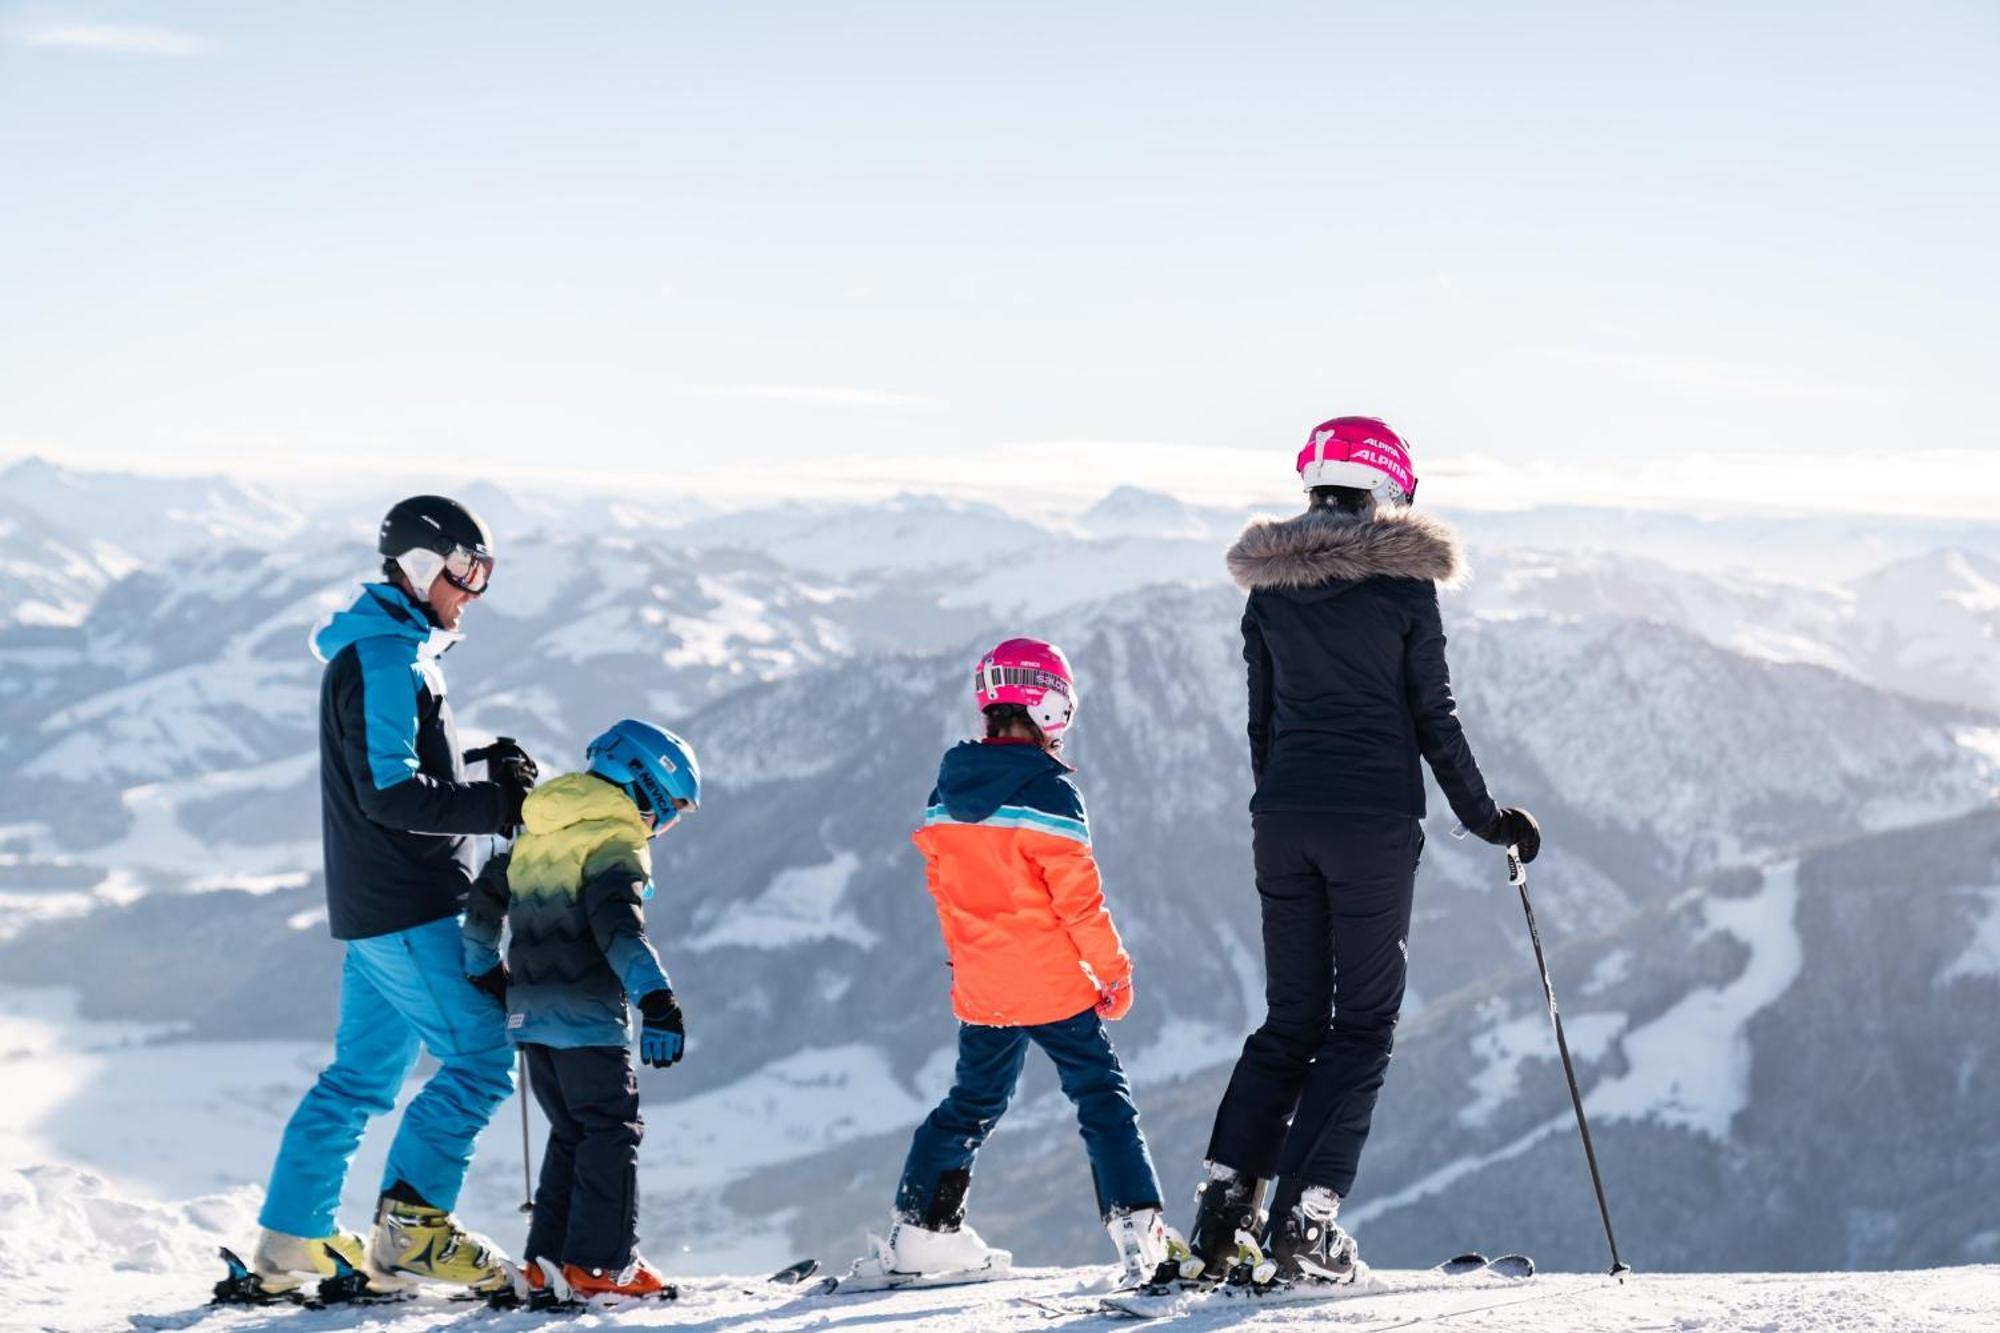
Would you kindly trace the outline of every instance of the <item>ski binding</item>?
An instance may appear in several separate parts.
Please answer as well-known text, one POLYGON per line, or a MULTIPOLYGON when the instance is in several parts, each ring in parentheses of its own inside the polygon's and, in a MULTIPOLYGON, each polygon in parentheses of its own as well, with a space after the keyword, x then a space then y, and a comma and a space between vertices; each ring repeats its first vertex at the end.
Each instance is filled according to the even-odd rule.
POLYGON ((227 1268, 226 1276, 213 1286, 210 1305, 266 1305, 287 1304, 318 1310, 335 1306, 387 1304, 415 1299, 416 1291, 375 1286, 368 1273, 358 1270, 337 1255, 332 1256, 337 1271, 318 1280, 309 1298, 300 1287, 272 1288, 233 1251, 224 1246, 218 1251, 227 1268))

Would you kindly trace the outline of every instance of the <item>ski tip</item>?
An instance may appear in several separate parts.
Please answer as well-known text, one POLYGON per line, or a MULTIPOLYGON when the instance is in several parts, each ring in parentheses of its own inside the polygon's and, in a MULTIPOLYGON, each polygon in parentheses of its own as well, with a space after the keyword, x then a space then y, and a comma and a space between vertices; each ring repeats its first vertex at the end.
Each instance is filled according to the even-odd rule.
POLYGON ((804 1258, 774 1273, 767 1279, 771 1283, 779 1285, 797 1285, 816 1274, 821 1266, 818 1258, 804 1258))

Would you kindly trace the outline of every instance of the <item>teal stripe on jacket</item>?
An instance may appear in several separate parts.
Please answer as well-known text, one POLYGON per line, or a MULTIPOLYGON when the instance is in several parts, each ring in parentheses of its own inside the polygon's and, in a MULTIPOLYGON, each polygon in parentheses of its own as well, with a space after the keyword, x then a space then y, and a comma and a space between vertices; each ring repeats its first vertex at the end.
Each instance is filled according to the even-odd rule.
POLYGON ((1091 842, 1088 826, 1083 820, 1067 818, 1017 805, 1003 805, 987 818, 978 820, 961 820, 954 818, 941 803, 926 809, 925 826, 948 825, 982 826, 1031 829, 1065 837, 1086 844, 1091 842))

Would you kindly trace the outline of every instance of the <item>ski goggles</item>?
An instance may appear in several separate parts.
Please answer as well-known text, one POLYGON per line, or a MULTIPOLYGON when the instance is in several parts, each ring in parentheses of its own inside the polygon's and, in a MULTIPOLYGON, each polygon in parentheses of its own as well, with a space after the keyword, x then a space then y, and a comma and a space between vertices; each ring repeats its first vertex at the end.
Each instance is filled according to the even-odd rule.
POLYGON ((492 555, 459 546, 445 556, 441 572, 451 586, 474 596, 482 595, 489 586, 494 563, 492 555))
POLYGON ((649 784, 635 782, 631 790, 638 810, 652 837, 657 837, 676 821, 682 813, 699 808, 695 802, 682 798, 676 798, 652 791, 649 784))

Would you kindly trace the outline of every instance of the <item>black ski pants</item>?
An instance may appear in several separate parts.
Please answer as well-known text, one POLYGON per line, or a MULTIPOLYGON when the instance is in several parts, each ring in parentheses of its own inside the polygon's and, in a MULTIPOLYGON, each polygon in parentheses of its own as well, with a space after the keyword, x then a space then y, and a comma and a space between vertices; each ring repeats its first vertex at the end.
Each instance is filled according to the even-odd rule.
POLYGON ((637 1150, 643 1134, 636 1077, 627 1046, 558 1048, 523 1042, 534 1096, 550 1125, 524 1256, 617 1273, 629 1262, 637 1241, 637 1150))
POLYGON ((1253 815, 1253 847, 1265 953, 1267 1018, 1246 1041, 1217 1114, 1207 1159, 1259 1178, 1283 1177, 1273 1211, 1306 1186, 1324 1186, 1343 1196, 1350 1192, 1391 1054, 1394 1030, 1404 995, 1414 881, 1425 838, 1418 820, 1402 814, 1279 811, 1253 815))

